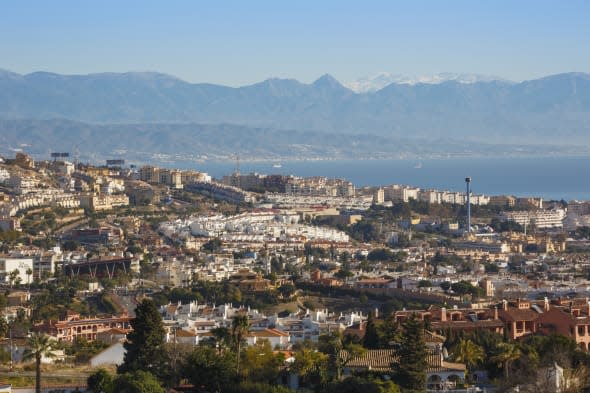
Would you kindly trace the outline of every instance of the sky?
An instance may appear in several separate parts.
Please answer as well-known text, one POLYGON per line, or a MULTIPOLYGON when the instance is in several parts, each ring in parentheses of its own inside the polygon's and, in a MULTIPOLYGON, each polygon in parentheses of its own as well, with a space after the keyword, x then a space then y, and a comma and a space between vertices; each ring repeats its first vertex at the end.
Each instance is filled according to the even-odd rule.
POLYGON ((2 3, 0 10, 0 68, 20 73, 47 71, 65 74, 81 74, 101 72, 154 71, 168 73, 190 82, 206 82, 237 86, 255 83, 270 77, 293 78, 308 83, 327 73, 344 82, 384 72, 413 76, 430 75, 442 72, 476 73, 497 76, 513 80, 524 80, 569 71, 590 72, 590 22, 590 2, 584 0, 552 1, 535 0, 405 1, 309 1, 305 0, 289 1, 195 1, 105 0, 95 1, 65 0, 37 1, 20 0, 2 3))

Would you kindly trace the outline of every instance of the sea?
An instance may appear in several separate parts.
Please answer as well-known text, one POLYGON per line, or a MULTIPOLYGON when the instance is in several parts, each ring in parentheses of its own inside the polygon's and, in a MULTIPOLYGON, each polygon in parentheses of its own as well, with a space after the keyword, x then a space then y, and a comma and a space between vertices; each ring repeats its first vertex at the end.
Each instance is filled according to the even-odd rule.
MULTIPOLYGON (((402 184, 428 189, 463 191, 465 187, 465 177, 472 177, 471 186, 473 193, 488 195, 513 195, 523 197, 541 197, 547 200, 590 200, 590 157, 512 157, 486 158, 406 159, 352 160, 317 160, 240 162, 239 167, 240 173, 280 174, 306 177, 311 176, 325 176, 331 178, 343 178, 349 180, 357 187, 402 184)), ((236 171, 237 166, 236 161, 206 161, 198 163, 179 162, 167 163, 166 166, 203 171, 218 179, 236 171)))

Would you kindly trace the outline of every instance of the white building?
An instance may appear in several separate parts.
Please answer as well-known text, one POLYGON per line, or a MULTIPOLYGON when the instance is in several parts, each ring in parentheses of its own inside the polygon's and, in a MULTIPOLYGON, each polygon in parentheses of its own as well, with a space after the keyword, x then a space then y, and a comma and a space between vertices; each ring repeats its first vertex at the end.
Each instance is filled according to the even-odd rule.
POLYGON ((0 280, 6 282, 10 282, 10 273, 15 271, 19 272, 18 273, 15 278, 15 282, 18 281, 26 284, 32 282, 33 278, 32 272, 33 270, 33 258, 22 258, 4 257, 0 257, 0 280), (31 274, 27 275, 27 271, 31 271, 31 274))
POLYGON ((122 364, 124 360, 124 356, 126 351, 121 341, 112 345, 96 355, 90 359, 90 363, 93 368, 100 367, 98 366, 118 365, 122 364))
POLYGON ((537 229, 554 228, 563 228, 563 221, 566 215, 565 209, 555 209, 553 210, 521 211, 505 212, 501 217, 506 221, 512 221, 524 226, 535 225, 537 229))
POLYGON ((276 329, 267 328, 262 330, 254 330, 249 333, 247 339, 247 345, 254 345, 259 342, 265 341, 269 342, 272 348, 277 348, 284 349, 288 347, 290 343, 290 334, 284 331, 276 329))
POLYGON ((7 181, 10 177, 10 173, 4 168, 0 168, 0 183, 7 181))

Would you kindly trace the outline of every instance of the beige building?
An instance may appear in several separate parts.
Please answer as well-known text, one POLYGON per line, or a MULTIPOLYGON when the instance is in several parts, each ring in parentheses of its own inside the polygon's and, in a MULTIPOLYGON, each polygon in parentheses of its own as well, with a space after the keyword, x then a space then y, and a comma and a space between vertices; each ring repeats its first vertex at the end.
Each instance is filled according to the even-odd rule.
POLYGON ((379 188, 375 190, 373 194, 373 203, 377 204, 381 204, 385 202, 384 192, 383 188, 379 188))
POLYGON ((147 183, 142 181, 130 181, 125 183, 125 193, 129 198, 130 204, 137 205, 145 205, 154 203, 158 203, 160 200, 160 194, 155 188, 151 186, 147 183))
POLYGON ((160 170, 158 167, 148 166, 144 166, 140 168, 140 180, 153 184, 158 184, 160 181, 160 170))
POLYGON ((109 210, 115 207, 124 206, 129 206, 129 197, 123 194, 115 195, 109 195, 102 194, 98 195, 80 195, 80 207, 85 208, 96 211, 103 210, 109 210))
POLYGON ((35 166, 34 160, 28 155, 24 153, 20 152, 16 153, 15 161, 16 165, 26 169, 33 169, 35 166))
POLYGON ((160 176, 159 183, 164 184, 177 189, 181 189, 183 184, 182 181, 182 176, 180 171, 176 170, 164 170, 160 169, 160 176))

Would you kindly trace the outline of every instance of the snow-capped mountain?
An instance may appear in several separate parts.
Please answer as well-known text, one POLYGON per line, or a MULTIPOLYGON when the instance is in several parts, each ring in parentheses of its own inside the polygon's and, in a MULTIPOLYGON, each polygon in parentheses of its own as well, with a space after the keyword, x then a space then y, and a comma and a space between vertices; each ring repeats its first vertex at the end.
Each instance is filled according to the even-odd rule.
POLYGON ((374 76, 361 78, 354 81, 344 83, 345 86, 358 93, 377 91, 393 83, 413 85, 418 84, 438 84, 449 81, 454 81, 460 83, 470 84, 471 83, 496 81, 511 82, 499 77, 478 74, 462 73, 440 73, 432 75, 416 76, 406 76, 402 75, 383 72, 374 76))

